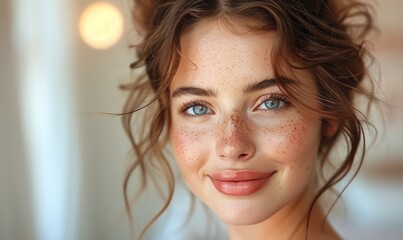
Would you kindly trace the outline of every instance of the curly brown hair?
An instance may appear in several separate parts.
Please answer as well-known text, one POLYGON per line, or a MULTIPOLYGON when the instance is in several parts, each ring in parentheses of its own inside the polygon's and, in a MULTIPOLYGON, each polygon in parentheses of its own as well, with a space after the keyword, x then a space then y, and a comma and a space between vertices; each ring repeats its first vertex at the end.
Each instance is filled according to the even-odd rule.
POLYGON ((337 141, 344 141, 347 147, 343 159, 319 190, 310 207, 310 212, 324 192, 330 189, 348 174, 352 173, 351 181, 359 170, 365 156, 365 143, 364 126, 367 122, 366 115, 353 103, 356 96, 363 96, 370 100, 368 106, 374 98, 374 80, 368 76, 368 68, 365 64, 366 58, 371 56, 366 47, 366 37, 373 28, 372 8, 365 3, 352 0, 311 0, 307 1, 293 0, 287 1, 279 0, 168 0, 163 1, 135 0, 133 15, 134 23, 141 36, 141 43, 134 45, 137 52, 137 59, 130 68, 144 70, 133 83, 122 86, 130 92, 124 107, 122 118, 124 128, 131 142, 134 152, 134 156, 126 174, 124 185, 124 195, 126 208, 131 223, 132 219, 129 197, 129 181, 137 168, 142 180, 142 190, 147 187, 147 176, 153 177, 152 173, 163 173, 168 189, 168 193, 165 204, 140 235, 141 239, 149 227, 169 206, 174 192, 174 176, 165 150, 169 140, 168 132, 170 125, 169 100, 169 85, 178 68, 181 57, 181 36, 199 21, 206 18, 219 17, 235 20, 240 19, 254 20, 248 27, 254 31, 276 31, 276 36, 272 52, 273 69, 280 88, 289 98, 292 103, 300 106, 305 110, 321 116, 325 124, 330 121, 338 124, 337 132, 329 137, 323 137, 318 155, 321 171, 337 141), (295 86, 285 84, 282 80, 285 75, 285 68, 305 69, 312 74, 318 90, 315 94, 295 86), (321 109, 314 109, 300 100, 307 96, 318 99, 321 105, 321 109))

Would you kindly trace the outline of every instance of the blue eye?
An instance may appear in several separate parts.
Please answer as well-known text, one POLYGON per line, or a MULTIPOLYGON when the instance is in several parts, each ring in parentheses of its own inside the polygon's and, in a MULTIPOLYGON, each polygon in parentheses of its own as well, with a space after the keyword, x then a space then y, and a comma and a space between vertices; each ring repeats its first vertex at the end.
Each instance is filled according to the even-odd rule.
POLYGON ((211 113, 211 110, 207 107, 203 105, 194 105, 186 109, 186 113, 189 115, 193 115, 194 116, 198 115, 202 115, 206 114, 211 113))
POLYGON ((281 108, 285 105, 285 101, 282 100, 277 98, 271 98, 264 101, 263 101, 259 107, 259 109, 275 110, 281 108))
POLYGON ((268 100, 264 101, 264 104, 266 108, 271 109, 276 109, 282 106, 283 106, 284 102, 280 101, 282 100, 276 99, 272 99, 274 100, 268 100))

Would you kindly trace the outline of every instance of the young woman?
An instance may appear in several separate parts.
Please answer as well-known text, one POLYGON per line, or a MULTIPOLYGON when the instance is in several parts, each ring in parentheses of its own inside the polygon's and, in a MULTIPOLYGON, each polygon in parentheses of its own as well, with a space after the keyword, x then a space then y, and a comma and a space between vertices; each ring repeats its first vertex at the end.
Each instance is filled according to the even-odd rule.
POLYGON ((138 59, 131 67, 143 69, 144 73, 132 84, 125 87, 131 91, 124 109, 123 122, 134 149, 134 160, 128 171, 124 187, 126 203, 130 218, 129 181, 134 172, 141 175, 145 188, 148 177, 164 173, 168 194, 167 203, 153 221, 166 209, 172 198, 175 180, 167 157, 172 152, 183 178, 191 192, 206 205, 227 225, 229 240, 250 239, 341 239, 326 220, 327 213, 318 201, 321 196, 350 173, 354 176, 363 160, 365 151, 363 125, 367 120, 354 104, 357 95, 373 99, 371 78, 366 78, 367 73, 364 58, 369 55, 364 45, 366 35, 372 27, 372 19, 367 5, 355 1, 325 0, 298 1, 270 0, 251 1, 233 0, 172 0, 162 1, 136 0, 133 14, 135 23, 142 37, 140 44, 136 45, 138 59), (341 144, 343 155, 341 161, 331 162, 330 154, 336 143, 341 144), (329 174, 324 171, 327 164, 333 167, 329 174))

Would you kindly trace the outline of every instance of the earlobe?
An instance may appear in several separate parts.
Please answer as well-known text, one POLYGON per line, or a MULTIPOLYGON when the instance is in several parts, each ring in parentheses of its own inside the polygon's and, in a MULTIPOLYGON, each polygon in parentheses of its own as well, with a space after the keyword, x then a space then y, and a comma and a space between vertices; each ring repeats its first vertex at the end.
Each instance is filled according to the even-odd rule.
POLYGON ((335 135, 338 130, 339 126, 336 121, 327 119, 324 119, 322 122, 322 135, 326 137, 331 137, 335 135))

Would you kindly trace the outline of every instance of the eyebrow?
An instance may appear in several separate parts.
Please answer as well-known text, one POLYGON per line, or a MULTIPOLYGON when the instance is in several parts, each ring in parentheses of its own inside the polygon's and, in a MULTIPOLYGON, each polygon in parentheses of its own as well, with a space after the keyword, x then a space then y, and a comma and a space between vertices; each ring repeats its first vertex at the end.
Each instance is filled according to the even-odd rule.
MULTIPOLYGON (((213 97, 217 96, 217 94, 215 90, 197 87, 193 87, 191 86, 189 87, 182 87, 175 90, 172 95, 172 98, 177 97, 179 97, 185 95, 192 95, 209 97, 213 97)), ((246 94, 259 91, 268 88, 275 86, 277 86, 279 81, 277 79, 271 78, 269 79, 265 79, 261 81, 247 85, 242 91, 243 94, 246 94)), ((297 83, 297 81, 293 79, 289 78, 282 78, 282 81, 286 84, 295 83, 293 84, 297 83)))
MULTIPOLYGON (((264 89, 279 85, 279 80, 277 79, 271 78, 269 79, 265 79, 259 82, 248 84, 242 92, 244 93, 242 94, 246 94, 259 91, 264 89)), ((289 78, 283 78, 285 77, 281 78, 282 82, 286 84, 290 84, 293 83, 293 84, 297 83, 297 81, 293 79, 289 78)))
POLYGON ((182 87, 175 90, 172 95, 173 98, 185 95, 192 95, 209 97, 214 96, 212 97, 217 96, 217 94, 214 90, 201 88, 199 87, 182 87))

